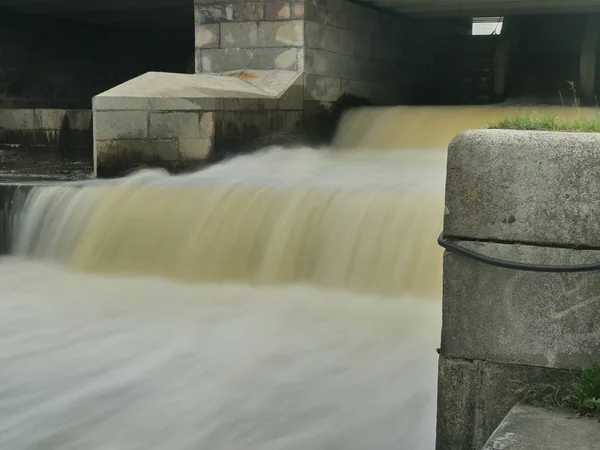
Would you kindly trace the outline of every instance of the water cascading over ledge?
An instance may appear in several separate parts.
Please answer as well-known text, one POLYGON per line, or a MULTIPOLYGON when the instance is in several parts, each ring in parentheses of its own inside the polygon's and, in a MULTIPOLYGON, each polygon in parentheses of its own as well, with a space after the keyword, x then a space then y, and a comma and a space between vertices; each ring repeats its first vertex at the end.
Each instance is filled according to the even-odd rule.
POLYGON ((407 151, 388 154, 300 149, 286 150, 273 148, 260 154, 238 158, 191 175, 173 177, 158 171, 141 172, 121 182, 75 187, 60 186, 36 188, 30 193, 16 240, 16 253, 58 260, 73 268, 92 272, 153 275, 198 282, 248 282, 256 284, 309 283, 327 287, 390 295, 411 294, 439 295, 441 254, 432 238, 441 227, 445 160, 443 152, 424 154, 407 151))
POLYGON ((9 419, 0 423, 0 447, 18 450, 33 448, 96 448, 104 446, 166 450, 251 448, 265 450, 400 448, 431 450, 435 439, 436 352, 439 341, 441 251, 435 243, 443 212, 444 152, 385 152, 274 148, 228 161, 194 174, 173 176, 161 171, 144 171, 123 179, 31 188, 15 220, 14 255, 0 260, 0 311, 2 372, 0 386, 11 386, 0 407, 9 419))

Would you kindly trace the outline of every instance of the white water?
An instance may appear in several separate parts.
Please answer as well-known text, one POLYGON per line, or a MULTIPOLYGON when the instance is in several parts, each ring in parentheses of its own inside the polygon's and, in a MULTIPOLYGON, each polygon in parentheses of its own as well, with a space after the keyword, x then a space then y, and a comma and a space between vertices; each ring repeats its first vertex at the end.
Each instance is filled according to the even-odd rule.
POLYGON ((58 188, 33 190, 18 230, 18 255, 0 262, 0 359, 0 449, 286 450, 434 449, 437 348, 439 342, 441 253, 434 243, 443 212, 444 153, 440 152, 319 152, 301 149, 269 152, 236 159, 196 174, 172 178, 159 171, 145 172, 109 185, 94 183, 84 189, 58 188))

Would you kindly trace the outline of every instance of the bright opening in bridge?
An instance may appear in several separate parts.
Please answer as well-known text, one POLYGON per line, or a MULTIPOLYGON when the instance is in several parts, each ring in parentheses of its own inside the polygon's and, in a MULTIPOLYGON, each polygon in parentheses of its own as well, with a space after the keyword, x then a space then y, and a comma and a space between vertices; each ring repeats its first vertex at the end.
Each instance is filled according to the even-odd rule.
POLYGON ((473 18, 472 25, 472 35, 497 35, 501 34, 502 27, 503 23, 503 17, 477 17, 473 18))

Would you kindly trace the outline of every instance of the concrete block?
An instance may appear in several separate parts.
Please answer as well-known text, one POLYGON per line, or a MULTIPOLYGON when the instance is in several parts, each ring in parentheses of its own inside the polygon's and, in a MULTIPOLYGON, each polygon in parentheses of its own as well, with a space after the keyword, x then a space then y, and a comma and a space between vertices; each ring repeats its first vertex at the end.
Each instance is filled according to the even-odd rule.
POLYGON ((210 4, 212 5, 200 6, 199 9, 199 23, 206 24, 214 24, 228 22, 232 22, 234 19, 233 13, 234 9, 232 4, 210 4))
POLYGON ((286 114, 286 132, 294 132, 302 130, 303 121, 303 115, 302 111, 287 111, 286 114))
POLYGON ((94 135, 94 139, 99 140, 130 139, 142 139, 148 137, 148 113, 145 111, 95 111, 94 135))
POLYGON ((474 439, 474 425, 476 421, 476 408, 480 374, 480 369, 478 363, 461 360, 456 360, 440 357, 438 372, 438 399, 436 445, 436 450, 471 450, 474 439))
POLYGON ((296 48, 228 48, 224 49, 206 49, 202 51, 202 72, 222 72, 240 69, 271 70, 286 70, 293 71, 297 70, 298 64, 298 52, 296 48))
POLYGON ((289 21, 285 22, 257 22, 227 23, 221 24, 221 47, 226 48, 271 47, 298 47, 303 45, 304 41, 304 29, 302 21, 289 21))
POLYGON ((312 100, 332 102, 336 101, 342 95, 341 84, 341 80, 338 78, 334 78, 317 75, 305 74, 304 95, 304 100, 312 100))
POLYGON ((176 137, 191 138, 196 138, 203 137, 200 127, 200 117, 198 112, 194 111, 186 111, 184 112, 154 112, 150 113, 149 131, 148 136, 151 139, 163 139, 176 137))
POLYGON ((194 161, 207 159, 211 152, 213 143, 213 138, 179 138, 179 145, 180 161, 194 161))
POLYGON ((588 133, 567 133, 493 130, 463 132, 453 140, 449 147, 446 198, 447 211, 444 227, 446 235, 484 240, 511 241, 549 245, 600 247, 600 202, 589 200, 600 198, 600 134, 588 133))
POLYGON ((479 450, 511 409, 519 400, 516 390, 525 385, 550 384, 557 387, 564 392, 574 379, 576 373, 569 371, 543 368, 524 365, 500 364, 477 360, 454 359, 441 356, 438 371, 438 407, 436 445, 437 450, 479 450))
POLYGON ((125 166, 142 163, 151 163, 170 162, 179 160, 179 145, 177 137, 170 139, 120 139, 118 143, 119 163, 125 166))
POLYGON ((300 110, 303 108, 304 94, 304 87, 303 76, 301 76, 282 94, 279 100, 278 108, 284 110, 300 110))
POLYGON ((147 99, 151 110, 156 112, 163 111, 204 111, 219 110, 223 109, 223 99, 220 98, 208 97, 186 98, 178 97, 160 97, 147 99))
POLYGON ((104 141, 98 140, 95 141, 96 155, 96 163, 101 167, 112 167, 117 166, 119 162, 118 153, 118 140, 110 140, 104 141))
POLYGON ((498 428, 484 446, 482 450, 562 450, 566 449, 593 450, 600 448, 600 427, 597 420, 586 418, 579 418, 574 420, 573 413, 563 410, 538 408, 518 405, 511 410, 498 428))
POLYGON ((66 113, 66 111, 62 109, 35 109, 34 112, 34 128, 40 130, 59 130, 61 126, 66 113))
POLYGON ((265 16, 266 20, 272 20, 276 21, 281 20, 291 20, 291 6, 289 2, 275 2, 271 3, 265 3, 265 16))
POLYGON ((220 24, 195 24, 195 48, 218 48, 220 44, 220 24))
MULTIPOLYGON (((580 368, 592 361, 600 360, 600 286, 597 272, 577 273, 541 273, 512 270, 493 267, 447 251, 444 257, 444 318, 442 330, 442 351, 445 356, 526 364, 554 368, 580 368)), ((483 254, 512 261, 542 264, 580 264, 600 261, 600 251, 540 247, 534 246, 458 241, 461 245, 483 254)))
POLYGON ((236 22, 241 22, 260 21, 264 20, 265 2, 258 2, 256 3, 242 3, 233 5, 233 17, 236 22))
POLYGON ((91 129, 92 125, 92 111, 88 110, 66 110, 66 114, 69 122, 69 129, 72 130, 87 131, 91 129))
POLYGON ((358 58, 333 52, 329 52, 310 48, 306 50, 306 59, 305 72, 311 74, 331 77, 367 81, 382 81, 373 70, 373 68, 364 58, 358 58))
POLYGON ((305 15, 304 10, 305 12, 305 3, 303 2, 292 2, 291 5, 291 19, 295 20, 296 19, 304 19, 305 15))
POLYGON ((304 18, 306 21, 315 22, 323 25, 334 26, 338 26, 339 22, 339 14, 334 11, 328 10, 320 7, 312 3, 304 3, 304 18))
POLYGON ((95 96, 93 99, 93 108, 94 112, 99 111, 143 111, 149 109, 149 99, 145 97, 108 96, 95 96))
POLYGON ((34 129, 35 118, 34 109, 0 109, 0 129, 15 130, 25 130, 34 129))

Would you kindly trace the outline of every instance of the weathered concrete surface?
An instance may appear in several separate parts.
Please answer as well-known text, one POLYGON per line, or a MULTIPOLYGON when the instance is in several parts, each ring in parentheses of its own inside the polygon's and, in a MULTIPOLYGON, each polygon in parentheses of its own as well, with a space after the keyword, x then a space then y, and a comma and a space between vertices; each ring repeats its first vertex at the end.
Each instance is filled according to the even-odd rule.
POLYGON ((495 130, 466 131, 455 138, 449 146, 446 199, 447 212, 444 225, 446 235, 473 239, 569 246, 584 246, 600 248, 600 203, 594 199, 600 199, 600 134, 588 133, 565 133, 495 130))
MULTIPOLYGON (((444 315, 442 335, 442 354, 450 357, 532 365, 554 368, 578 369, 592 361, 600 360, 600 285, 598 272, 559 274, 526 272, 493 267, 447 251, 444 257, 444 315)), ((459 241, 458 244, 483 254, 506 260, 542 264, 579 264, 600 262, 600 251, 589 251, 508 244, 482 243, 459 241)))
POLYGON ((519 405, 513 408, 487 442, 482 450, 565 450, 569 449, 584 450, 600 450, 600 425, 597 420, 586 418, 575 418, 570 411, 545 409, 519 405))
POLYGON ((510 410, 519 400, 515 391, 524 385, 543 383, 565 388, 575 379, 575 372, 564 370, 548 369, 524 365, 502 364, 479 360, 469 361, 441 356, 439 366, 438 401, 438 419, 436 449, 441 450, 479 450, 510 410))
POLYGON ((92 110, 36 109, 14 109, 0 109, 0 148, 11 149, 22 149, 38 151, 59 151, 64 154, 77 155, 92 160, 92 110))
POLYGON ((217 74, 192 75, 157 73, 147 73, 99 95, 94 98, 94 152, 95 172, 101 176, 110 175, 145 164, 174 168, 204 162, 223 146, 232 145, 232 141, 241 141, 272 132, 289 132, 299 127, 302 107, 302 79, 300 73, 283 71, 258 71, 243 70, 217 74))

